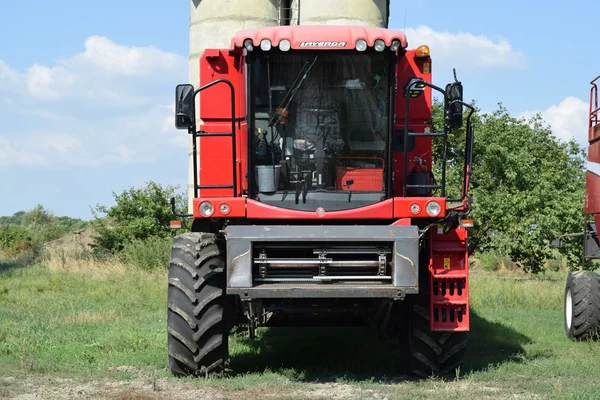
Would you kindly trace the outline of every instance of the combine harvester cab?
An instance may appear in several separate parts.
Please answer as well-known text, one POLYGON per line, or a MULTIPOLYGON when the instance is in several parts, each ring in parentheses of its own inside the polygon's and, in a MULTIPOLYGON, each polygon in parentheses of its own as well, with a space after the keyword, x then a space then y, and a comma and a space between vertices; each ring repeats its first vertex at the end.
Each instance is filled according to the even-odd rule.
MULTIPOLYGON (((598 339, 600 334, 600 276, 594 271, 578 271, 569 273, 565 290, 564 305, 564 325, 567 336, 574 340, 598 339)), ((589 123, 588 139, 589 143, 588 154, 588 165, 586 175, 586 186, 585 213, 588 217, 584 227, 583 237, 584 243, 584 258, 589 260, 600 259, 600 245, 597 228, 600 224, 600 109, 598 91, 598 82, 600 82, 600 75, 591 82, 589 123)))
POLYGON ((189 130, 194 154, 194 186, 193 213, 192 232, 174 238, 168 288, 168 324, 170 367, 175 375, 206 374, 222 369, 228 356, 228 332, 235 324, 248 323, 251 338, 259 326, 312 326, 371 325, 390 335, 409 339, 411 372, 423 376, 453 374, 464 358, 469 319, 467 228, 472 225, 468 192, 474 130, 470 122, 474 109, 463 102, 463 88, 459 81, 442 88, 431 84, 432 62, 427 45, 409 51, 404 33, 379 28, 286 26, 239 32, 233 39, 230 48, 206 50, 199 61, 201 88, 180 84, 176 91, 176 127, 189 130), (448 134, 466 123, 464 180, 454 199, 448 199, 446 184, 446 152, 448 134), (440 132, 435 132, 431 123, 433 90, 444 100, 445 120, 440 132), (196 97, 199 97, 201 128, 196 130, 196 97), (438 141, 443 154, 435 160, 432 142, 438 141), (463 122, 463 107, 471 110, 463 122))

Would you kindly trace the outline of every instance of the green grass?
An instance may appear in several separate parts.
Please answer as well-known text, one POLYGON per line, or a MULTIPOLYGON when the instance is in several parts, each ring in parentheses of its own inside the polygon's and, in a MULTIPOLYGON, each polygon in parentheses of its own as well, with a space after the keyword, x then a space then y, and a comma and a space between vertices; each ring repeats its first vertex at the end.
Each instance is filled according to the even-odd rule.
MULTIPOLYGON (((170 385, 211 388, 225 394, 225 398, 262 398, 265 393, 275 394, 275 398, 307 398, 332 398, 331 393, 318 394, 320 382, 333 390, 347 390, 349 398, 385 398, 466 398, 503 397, 572 398, 591 399, 600 398, 600 342, 574 343, 565 338, 562 322, 562 301, 565 273, 553 273, 539 279, 518 276, 504 277, 481 271, 471 277, 472 308, 470 341, 466 360, 458 380, 450 382, 435 380, 415 381, 402 368, 402 347, 394 341, 379 339, 371 329, 261 329, 259 341, 249 341, 243 332, 234 333, 230 340, 231 370, 225 377, 216 379, 178 379, 170 377, 167 367, 166 331, 166 274, 162 272, 145 273, 138 271, 106 276, 77 273, 50 272, 38 267, 21 268, 4 264, 0 269, 0 376, 67 377, 80 381, 116 379, 133 379, 135 374, 115 371, 118 366, 133 366, 154 379, 163 379, 170 385)), ((11 394, 25 390, 14 383, 11 394)))

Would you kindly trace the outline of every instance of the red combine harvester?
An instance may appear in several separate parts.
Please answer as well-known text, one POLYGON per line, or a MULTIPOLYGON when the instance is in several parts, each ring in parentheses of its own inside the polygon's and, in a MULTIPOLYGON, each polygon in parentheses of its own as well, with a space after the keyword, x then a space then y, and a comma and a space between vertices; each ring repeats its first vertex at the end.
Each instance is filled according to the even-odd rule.
POLYGON ((463 102, 460 81, 441 88, 431 84, 432 63, 427 45, 409 51, 404 33, 379 28, 286 26, 244 31, 234 36, 229 49, 206 49, 200 60, 200 88, 180 84, 176 90, 176 126, 189 132, 193 144, 194 200, 192 217, 191 232, 174 238, 169 275, 168 302, 168 328, 170 367, 176 375, 202 375, 222 369, 228 356, 228 331, 237 324, 247 323, 252 339, 258 326, 337 326, 363 324, 377 327, 384 333, 408 340, 412 372, 424 376, 453 373, 463 360, 469 323, 467 228, 472 225, 468 192, 474 130, 470 123, 473 108, 463 102), (456 200, 446 198, 446 150, 449 131, 463 127, 463 107, 469 108, 465 141, 464 180, 456 200), (445 103, 445 125, 440 133, 432 128, 432 90, 439 92, 445 103), (432 159, 432 142, 437 139, 444 149, 441 159, 432 159), (195 98, 199 93, 201 130, 196 132, 195 98))
MULTIPOLYGON (((592 271, 579 271, 577 272, 569 273, 565 290, 564 313, 564 326, 568 337, 575 340, 596 339, 600 336, 600 276, 592 271)), ((600 75, 591 82, 589 125, 588 139, 589 143, 588 154, 588 163, 586 177, 586 189, 585 212, 589 219, 585 224, 583 234, 572 234, 567 236, 584 235, 584 257, 589 260, 600 259, 600 245, 597 228, 600 224, 600 109, 598 91, 598 84, 600 75)))

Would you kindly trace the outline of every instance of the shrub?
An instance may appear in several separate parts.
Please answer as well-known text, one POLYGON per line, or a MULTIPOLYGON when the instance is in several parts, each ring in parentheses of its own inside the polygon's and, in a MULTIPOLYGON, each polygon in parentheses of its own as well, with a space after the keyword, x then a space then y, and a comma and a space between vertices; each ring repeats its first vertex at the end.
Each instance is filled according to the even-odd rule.
POLYGON ((493 252, 486 252, 479 255, 479 266, 484 270, 489 271, 512 270, 517 269, 517 266, 509 256, 505 254, 503 255, 493 252))
POLYGON ((181 212, 186 209, 186 199, 184 195, 176 193, 177 187, 163 186, 154 182, 150 182, 141 188, 131 188, 119 194, 112 193, 116 204, 110 207, 96 205, 94 212, 96 218, 97 232, 95 252, 99 254, 109 253, 116 254, 132 243, 136 246, 143 240, 155 237, 162 238, 171 238, 174 234, 169 225, 173 217, 169 199, 175 196, 177 209, 181 212))
POLYGON ((124 264, 143 270, 167 269, 169 263, 172 240, 171 237, 162 237, 154 236, 146 239, 135 239, 126 244, 119 255, 119 257, 124 264))
POLYGON ((16 225, 7 225, 3 226, 0 226, 0 247, 6 257, 12 258, 29 249, 33 246, 33 240, 27 229, 16 225))

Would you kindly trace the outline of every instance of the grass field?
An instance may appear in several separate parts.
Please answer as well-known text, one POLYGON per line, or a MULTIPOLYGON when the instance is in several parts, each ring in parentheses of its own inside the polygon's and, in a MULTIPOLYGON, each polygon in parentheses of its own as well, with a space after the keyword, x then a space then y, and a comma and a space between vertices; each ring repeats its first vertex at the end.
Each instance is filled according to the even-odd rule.
POLYGON ((243 332, 234 333, 230 342, 231 372, 222 378, 202 379, 177 379, 170 376, 167 367, 166 332, 166 272, 145 273, 120 270, 104 273, 100 270, 69 272, 52 271, 39 267, 24 268, 4 264, 0 269, 0 397, 51 398, 177 399, 182 398, 229 399, 349 399, 558 398, 600 399, 600 342, 573 343, 566 339, 562 324, 562 301, 565 273, 535 278, 518 275, 505 276, 477 271, 471 277, 472 309, 472 327, 466 363, 457 379, 450 381, 433 379, 418 381, 407 376, 401 367, 401 348, 397 343, 377 337, 371 329, 262 329, 258 341, 249 341, 243 332))

